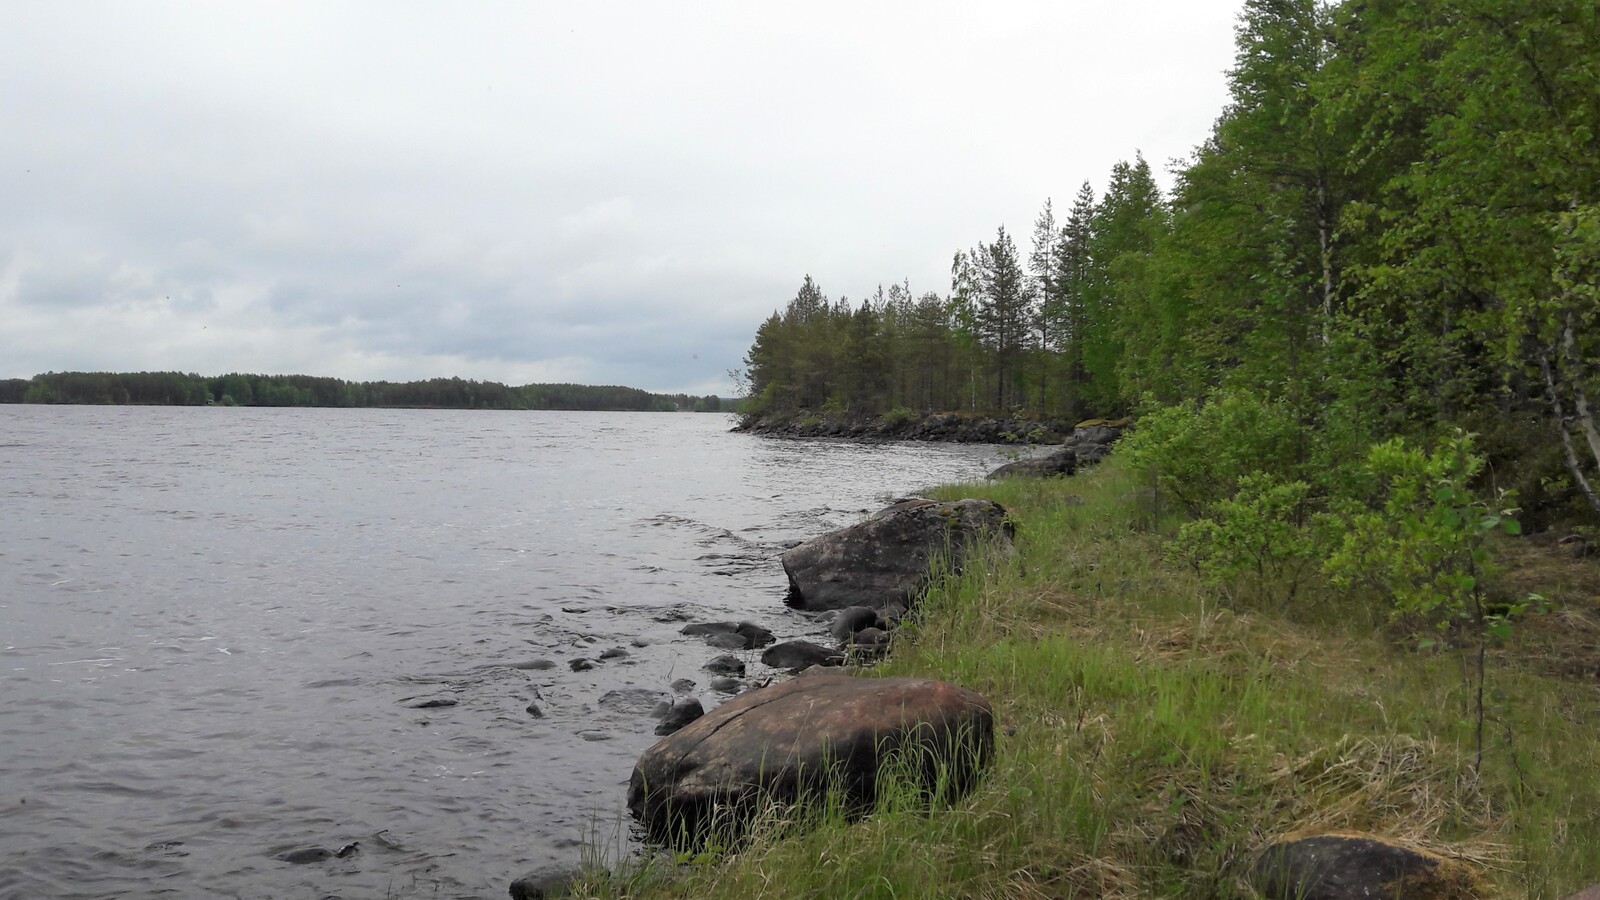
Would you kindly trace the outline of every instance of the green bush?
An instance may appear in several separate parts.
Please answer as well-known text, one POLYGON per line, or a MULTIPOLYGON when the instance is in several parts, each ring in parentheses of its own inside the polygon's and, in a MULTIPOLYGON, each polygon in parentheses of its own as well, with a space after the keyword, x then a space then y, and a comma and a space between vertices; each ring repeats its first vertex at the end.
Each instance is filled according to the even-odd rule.
POLYGON ((1217 504, 1234 496, 1245 477, 1261 472, 1283 480, 1299 479, 1311 438, 1287 404, 1242 392, 1221 392, 1198 408, 1185 405, 1158 409, 1140 418, 1136 429, 1124 439, 1118 453, 1153 481, 1159 494, 1174 499, 1192 516, 1206 516, 1217 504))
POLYGON ((1214 585, 1235 586, 1263 599, 1293 600, 1309 578, 1315 576, 1330 539, 1331 523, 1326 516, 1311 517, 1306 506, 1310 487, 1305 481, 1284 481, 1262 472, 1244 476, 1234 497, 1215 502, 1210 516, 1183 524, 1169 552, 1188 561, 1214 585), (1272 596, 1281 591, 1281 599, 1272 596))

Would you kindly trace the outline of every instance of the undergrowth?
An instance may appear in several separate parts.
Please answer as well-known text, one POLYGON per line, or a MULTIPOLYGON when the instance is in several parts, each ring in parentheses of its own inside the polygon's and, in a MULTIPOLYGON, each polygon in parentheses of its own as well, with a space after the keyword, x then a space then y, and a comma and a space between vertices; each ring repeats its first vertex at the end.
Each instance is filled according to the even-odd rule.
MULTIPOLYGON (((992 768, 970 796, 944 809, 889 790, 866 821, 812 810, 802 830, 778 817, 752 842, 723 854, 629 860, 577 885, 579 895, 647 897, 993 897, 1253 897, 1242 877, 1265 841, 1296 832, 1358 831, 1387 836, 1473 865, 1490 897, 1559 898, 1600 879, 1600 744, 1594 732, 1600 698, 1593 682, 1558 676, 1520 656, 1517 641, 1542 642, 1548 629, 1524 628, 1493 652, 1482 766, 1474 768, 1474 715, 1461 688, 1469 663, 1462 651, 1420 652, 1395 636, 1370 603, 1324 590, 1230 592, 1164 553, 1179 524, 1155 513, 1139 481, 1113 461, 1080 478, 948 487, 942 497, 989 497, 1007 506, 1018 523, 1018 554, 937 584, 895 641, 891 659, 864 675, 935 677, 978 690, 994 704, 998 740, 992 768)), ((1592 611, 1557 607, 1542 615, 1587 617, 1592 611)))

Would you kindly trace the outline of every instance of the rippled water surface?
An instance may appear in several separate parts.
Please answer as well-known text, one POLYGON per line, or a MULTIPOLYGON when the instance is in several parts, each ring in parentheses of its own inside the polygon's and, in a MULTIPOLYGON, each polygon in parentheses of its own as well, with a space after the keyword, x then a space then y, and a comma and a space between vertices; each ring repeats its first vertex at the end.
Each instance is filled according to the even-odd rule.
POLYGON ((0 897, 501 897, 517 873, 548 862, 576 860, 581 842, 625 834, 623 796, 634 758, 655 739, 648 709, 685 676, 708 707, 719 701, 700 668, 716 652, 677 633, 685 621, 752 618, 786 638, 819 630, 781 604, 785 582, 776 554, 793 542, 854 521, 886 500, 936 483, 977 478, 998 462, 995 447, 782 441, 728 433, 724 415, 2 406, 0 422, 0 897), (355 842, 359 853, 301 866, 276 859, 289 849, 355 842), (567 663, 615 648, 629 654, 577 673, 567 663))

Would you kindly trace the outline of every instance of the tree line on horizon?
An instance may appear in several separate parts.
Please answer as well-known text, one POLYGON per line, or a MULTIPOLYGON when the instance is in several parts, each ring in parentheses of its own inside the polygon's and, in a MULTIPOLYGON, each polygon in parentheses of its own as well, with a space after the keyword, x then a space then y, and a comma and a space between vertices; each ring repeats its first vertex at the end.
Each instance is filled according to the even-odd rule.
POLYGON ((1007 229, 954 255, 949 289, 915 294, 903 280, 858 302, 829 296, 807 275, 795 297, 760 325, 743 366, 751 416, 951 411, 1079 418, 1149 411, 1233 393, 1286 404, 1307 427, 1357 427, 1370 437, 1439 435, 1461 427, 1515 457, 1543 454, 1543 469, 1600 511, 1600 199, 1600 22, 1590 0, 1459 0, 1422 4, 1391 0, 1247 0, 1238 21, 1229 101, 1206 139, 1176 171, 1172 192, 1163 193, 1142 156, 1116 165, 1099 197, 1086 181, 1062 220, 1047 199, 1025 256, 1007 229))
POLYGON ((0 379, 0 403, 171 405, 206 406, 435 408, 464 409, 733 412, 735 401, 713 395, 661 394, 630 387, 569 384, 531 384, 511 387, 498 382, 448 378, 401 382, 378 381, 364 382, 304 375, 266 375, 234 373, 212 377, 176 372, 109 373, 105 372, 49 372, 27 379, 0 379))

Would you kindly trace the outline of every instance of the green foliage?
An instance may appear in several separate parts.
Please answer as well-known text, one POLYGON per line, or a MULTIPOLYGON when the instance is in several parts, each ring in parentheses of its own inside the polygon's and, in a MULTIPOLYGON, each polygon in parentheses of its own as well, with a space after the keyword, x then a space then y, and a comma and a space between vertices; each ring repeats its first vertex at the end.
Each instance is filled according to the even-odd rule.
POLYGON ((1490 503, 1472 492, 1471 482, 1483 466, 1482 458, 1473 452, 1473 436, 1460 431, 1430 451, 1408 445, 1402 437, 1373 446, 1364 465, 1373 488, 1364 508, 1351 512, 1342 542, 1327 560, 1326 569, 1336 586, 1362 586, 1388 599, 1396 616, 1421 622, 1442 630, 1469 620, 1482 602, 1483 579, 1493 572, 1488 539, 1493 532, 1521 533, 1512 509, 1500 502, 1490 503))
MULTIPOLYGON (((1526 609, 1527 601, 1492 610, 1486 603, 1484 579, 1493 573, 1488 540, 1493 533, 1520 534, 1520 527, 1503 495, 1491 503, 1473 494, 1470 483, 1484 463, 1473 451, 1473 435, 1458 431, 1430 452, 1407 446, 1401 437, 1372 447, 1365 468, 1375 487, 1366 508, 1352 513, 1342 545, 1329 557, 1325 567, 1336 585, 1362 584, 1390 600, 1395 618, 1447 635, 1455 629, 1476 646, 1476 664, 1470 671, 1467 687, 1474 695, 1476 757, 1473 770, 1481 770, 1485 708, 1485 655, 1488 642, 1509 637, 1512 617, 1526 609)), ((1419 647, 1426 650, 1442 642, 1430 635, 1419 639, 1419 647)))
POLYGON ((1206 516, 1218 503, 1235 497, 1244 478, 1259 473, 1288 480, 1298 477, 1308 436, 1287 404, 1242 392, 1223 391, 1199 407, 1183 405, 1158 408, 1141 417, 1134 431, 1123 439, 1118 451, 1132 467, 1144 473, 1162 495, 1174 499, 1193 516, 1206 516))
POLYGON ((1329 542, 1330 521, 1320 516, 1307 523, 1310 486, 1304 481, 1282 481, 1272 474, 1256 473, 1241 477, 1236 495, 1213 504, 1208 517, 1184 523, 1168 552, 1189 561, 1214 584, 1267 601, 1293 601, 1308 578, 1314 576, 1329 542), (1282 591, 1282 597, 1273 596, 1273 591, 1282 591))

